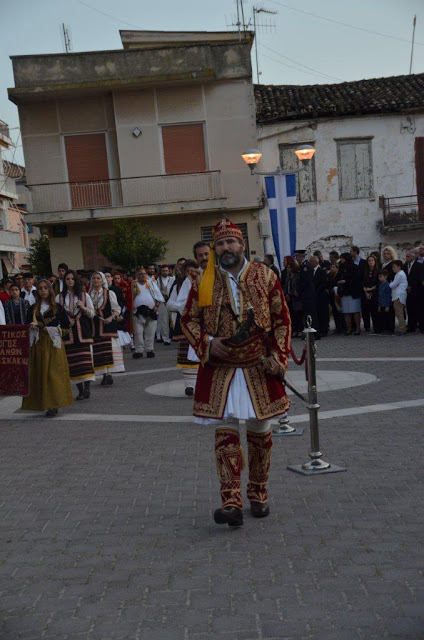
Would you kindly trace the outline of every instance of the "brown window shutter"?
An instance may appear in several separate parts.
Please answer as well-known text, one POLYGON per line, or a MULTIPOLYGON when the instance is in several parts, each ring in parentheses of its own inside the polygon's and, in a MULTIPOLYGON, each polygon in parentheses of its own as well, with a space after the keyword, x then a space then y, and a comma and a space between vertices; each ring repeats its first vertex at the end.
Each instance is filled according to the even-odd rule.
POLYGON ((110 206, 111 198, 105 134, 101 133, 69 136, 65 136, 65 144, 68 173, 68 179, 71 184, 71 192, 72 208, 76 209, 101 206, 110 206))
POLYGON ((98 244, 102 236, 88 236, 86 237, 81 237, 81 243, 84 269, 91 270, 95 270, 100 269, 111 262, 107 258, 100 253, 98 249, 98 244))
POLYGON ((194 173, 206 171, 205 148, 203 130, 203 124, 176 125, 162 126, 162 132, 165 166, 165 170, 167 174, 194 173))

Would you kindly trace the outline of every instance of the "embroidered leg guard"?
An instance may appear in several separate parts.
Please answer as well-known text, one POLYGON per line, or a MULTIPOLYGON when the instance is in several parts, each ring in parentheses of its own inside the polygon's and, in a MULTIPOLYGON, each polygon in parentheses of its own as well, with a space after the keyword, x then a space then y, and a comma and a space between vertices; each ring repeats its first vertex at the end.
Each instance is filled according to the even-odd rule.
POLYGON ((238 430, 227 428, 217 428, 215 434, 215 450, 217 471, 221 484, 221 490, 222 508, 233 506, 242 509, 242 499, 240 487, 240 477, 242 465, 242 454, 238 430))
POLYGON ((247 430, 248 454, 249 480, 247 487, 247 496, 250 501, 265 503, 267 502, 267 484, 269 473, 271 457, 272 439, 271 430, 264 433, 257 433, 247 430))

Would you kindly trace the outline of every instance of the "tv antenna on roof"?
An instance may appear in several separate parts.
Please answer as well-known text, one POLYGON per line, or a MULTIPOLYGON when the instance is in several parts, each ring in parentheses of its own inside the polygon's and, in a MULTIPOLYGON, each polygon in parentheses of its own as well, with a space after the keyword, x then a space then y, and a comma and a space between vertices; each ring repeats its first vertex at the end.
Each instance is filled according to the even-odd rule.
POLYGON ((244 13, 243 0, 236 0, 236 15, 232 17, 232 22, 230 23, 227 22, 227 27, 236 27, 238 31, 239 35, 240 42, 242 38, 242 31, 244 35, 246 31, 250 25, 250 19, 248 24, 246 23, 244 13))
POLYGON ((65 53, 68 53, 72 52, 72 43, 70 29, 65 23, 62 23, 60 27, 61 36, 64 49, 65 53))
POLYGON ((264 14, 273 16, 277 14, 277 11, 273 11, 260 7, 253 6, 253 23, 255 38, 255 50, 256 66, 257 82, 259 85, 259 76, 263 73, 259 69, 258 55, 258 51, 257 28, 261 29, 267 32, 275 30, 275 22, 271 19, 269 19, 262 24, 258 24, 255 17, 259 14, 264 14))

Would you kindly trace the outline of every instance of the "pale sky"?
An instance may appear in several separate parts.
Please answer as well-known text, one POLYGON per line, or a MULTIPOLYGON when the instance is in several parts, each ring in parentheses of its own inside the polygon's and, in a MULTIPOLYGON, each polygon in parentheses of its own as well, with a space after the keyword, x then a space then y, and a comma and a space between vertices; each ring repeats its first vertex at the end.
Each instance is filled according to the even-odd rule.
MULTIPOLYGON (((258 14, 257 22, 276 25, 272 27, 259 27, 257 31, 259 58, 260 82, 266 84, 319 84, 405 74, 409 73, 413 16, 417 15, 413 72, 424 73, 424 0, 301 0, 244 0, 245 21, 251 21, 253 6, 279 12, 275 15, 258 14)), ((74 52, 94 50, 121 49, 119 29, 174 30, 230 30, 236 16, 236 0, 118 0, 0 0, 1 18, 0 55, 0 119, 10 124, 12 139, 20 145, 17 109, 7 98, 7 88, 14 85, 10 55, 22 55, 64 52, 59 28, 63 22, 70 28, 74 52)), ((11 150, 4 154, 7 159, 23 164, 22 147, 18 145, 15 154, 11 150)), ((253 78, 256 83, 256 62, 252 49, 253 78)))

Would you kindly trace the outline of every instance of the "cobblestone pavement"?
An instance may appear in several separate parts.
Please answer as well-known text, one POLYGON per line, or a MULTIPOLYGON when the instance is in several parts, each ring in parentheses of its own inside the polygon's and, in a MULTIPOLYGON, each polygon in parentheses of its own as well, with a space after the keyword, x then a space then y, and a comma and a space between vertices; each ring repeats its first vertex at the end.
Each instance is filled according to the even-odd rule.
MULTIPOLYGON (((119 422, 107 420, 110 414, 189 416, 191 400, 151 396, 143 391, 149 385, 178 378, 177 371, 165 371, 117 377, 113 388, 94 387, 91 401, 73 404, 63 416, 81 412, 104 414, 104 421, 45 420, 36 414, 32 420, 0 419, 0 640, 32 639, 245 640, 424 639, 424 538, 423 409, 419 407, 322 420, 320 430, 324 459, 348 467, 347 473, 304 477, 286 470, 287 465, 306 462, 309 446, 307 429, 303 437, 275 439, 269 491, 271 514, 266 520, 253 520, 246 509, 244 527, 234 530, 213 524, 212 515, 220 500, 213 458, 213 431, 188 423, 119 422)), ((323 393, 318 397, 323 410, 423 399, 423 361, 354 361, 350 358, 424 357, 423 335, 381 338, 365 335, 358 337, 329 337, 318 344, 319 369, 362 371, 378 376, 374 384, 323 393)), ((134 361, 126 355, 128 372, 169 368, 175 363, 175 349, 157 345, 157 359, 134 361)), ((292 414, 305 414, 305 407, 296 399, 292 414)), ((295 341, 296 351, 301 352, 302 341, 295 341)))

